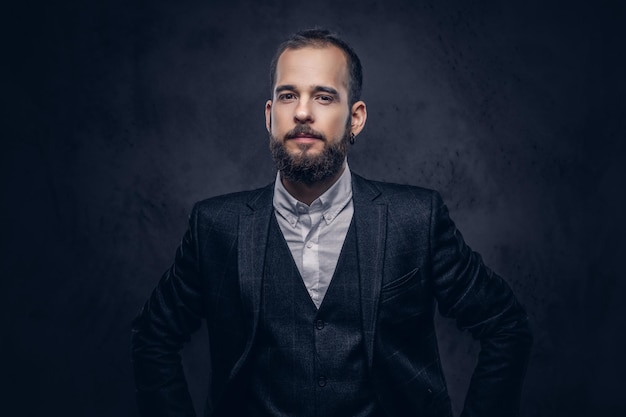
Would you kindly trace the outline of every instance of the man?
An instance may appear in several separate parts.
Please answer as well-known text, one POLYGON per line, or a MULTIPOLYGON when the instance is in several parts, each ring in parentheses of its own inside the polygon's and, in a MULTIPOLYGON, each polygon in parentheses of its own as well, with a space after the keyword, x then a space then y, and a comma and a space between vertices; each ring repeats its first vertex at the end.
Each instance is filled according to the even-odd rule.
POLYGON ((278 169, 276 182, 262 189, 211 198, 194 205, 187 230, 170 271, 166 272, 133 325, 133 357, 139 404, 144 416, 194 415, 178 352, 204 319, 208 324, 211 364, 211 383, 206 412, 207 416, 390 416, 451 416, 451 410, 438 353, 433 318, 436 301, 443 316, 455 317, 459 328, 470 331, 481 343, 481 350, 466 398, 463 416, 516 416, 531 339, 526 315, 504 281, 482 264, 481 257, 466 246, 437 193, 423 188, 368 181, 350 172, 346 159, 347 147, 363 129, 367 116, 365 104, 360 100, 361 68, 358 57, 345 42, 323 29, 297 33, 279 47, 271 66, 272 100, 267 100, 265 112, 271 150, 278 169))

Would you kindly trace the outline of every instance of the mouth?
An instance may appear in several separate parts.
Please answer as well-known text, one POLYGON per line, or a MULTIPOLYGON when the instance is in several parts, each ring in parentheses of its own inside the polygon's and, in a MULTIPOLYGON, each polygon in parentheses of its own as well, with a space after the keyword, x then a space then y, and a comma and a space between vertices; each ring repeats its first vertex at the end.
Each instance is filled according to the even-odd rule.
POLYGON ((314 142, 323 140, 322 138, 315 135, 298 134, 298 135, 287 137, 287 140, 292 140, 298 143, 314 143, 314 142))
POLYGON ((293 140, 299 143, 312 143, 316 141, 324 141, 324 136, 318 132, 315 131, 309 127, 301 127, 299 126, 294 129, 286 134, 285 137, 286 140, 293 140))

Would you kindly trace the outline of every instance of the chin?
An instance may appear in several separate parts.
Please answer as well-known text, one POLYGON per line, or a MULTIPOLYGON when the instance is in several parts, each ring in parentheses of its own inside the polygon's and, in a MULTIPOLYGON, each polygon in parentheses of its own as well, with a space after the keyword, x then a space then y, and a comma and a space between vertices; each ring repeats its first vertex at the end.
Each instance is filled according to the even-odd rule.
POLYGON ((318 155, 323 152, 324 146, 315 146, 319 144, 309 144, 297 143, 295 147, 291 147, 290 153, 294 155, 308 154, 311 155, 318 155))

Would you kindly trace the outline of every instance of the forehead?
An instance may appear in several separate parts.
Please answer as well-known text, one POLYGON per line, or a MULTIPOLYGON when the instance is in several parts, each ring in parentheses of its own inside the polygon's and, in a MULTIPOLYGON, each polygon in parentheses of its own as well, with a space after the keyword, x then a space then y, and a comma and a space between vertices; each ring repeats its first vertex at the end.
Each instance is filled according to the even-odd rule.
POLYGON ((348 77, 347 60, 343 52, 337 47, 331 45, 323 47, 306 47, 298 49, 287 49, 280 56, 277 63, 275 85, 295 85, 303 88, 322 85, 332 87, 338 90, 342 89, 347 92, 348 77))

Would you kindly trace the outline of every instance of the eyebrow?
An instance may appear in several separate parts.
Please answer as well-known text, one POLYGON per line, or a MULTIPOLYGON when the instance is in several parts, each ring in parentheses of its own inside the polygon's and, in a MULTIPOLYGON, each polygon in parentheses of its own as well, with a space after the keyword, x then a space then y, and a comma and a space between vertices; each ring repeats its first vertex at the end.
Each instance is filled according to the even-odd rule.
MULTIPOLYGON (((314 86, 313 91, 314 93, 323 92, 339 97, 339 92, 335 89, 331 87, 325 86, 314 86)), ((285 91, 294 91, 298 89, 293 85, 280 85, 275 88, 275 93, 279 93, 285 91)))

